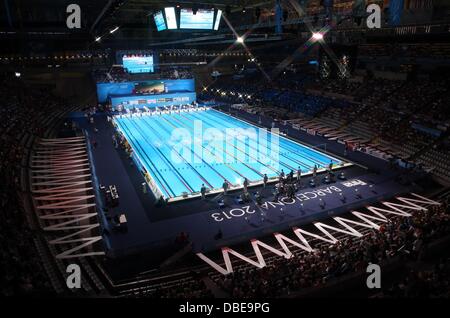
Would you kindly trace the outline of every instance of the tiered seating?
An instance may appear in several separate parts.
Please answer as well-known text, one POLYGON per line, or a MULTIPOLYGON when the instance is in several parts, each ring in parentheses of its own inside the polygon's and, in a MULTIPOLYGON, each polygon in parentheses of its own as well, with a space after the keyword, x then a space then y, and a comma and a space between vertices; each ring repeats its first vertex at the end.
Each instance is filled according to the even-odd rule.
POLYGON ((133 287, 120 290, 119 296, 127 297, 163 298, 184 298, 188 299, 199 298, 210 298, 213 296, 203 280, 198 277, 194 277, 191 273, 180 273, 169 277, 163 277, 148 281, 144 283, 134 285, 133 287))
POLYGON ((376 43, 374 44, 363 44, 359 46, 359 53, 361 56, 380 57, 396 56, 422 58, 444 58, 448 59, 450 55, 450 43, 416 43, 418 44, 410 43, 391 44, 381 43, 376 43))
POLYGON ((345 108, 347 102, 341 100, 337 100, 327 97, 309 94, 297 88, 293 89, 277 88, 277 86, 282 86, 286 79, 284 78, 278 82, 268 83, 262 84, 258 82, 253 83, 245 79, 241 81, 235 80, 229 81, 225 80, 218 81, 209 88, 210 93, 218 99, 234 103, 250 103, 253 105, 261 105, 273 107, 280 109, 284 109, 279 112, 283 115, 279 117, 286 120, 288 113, 300 112, 308 116, 313 117, 325 111, 330 107, 340 107, 345 108))
POLYGON ((374 296, 374 298, 419 298, 423 299, 428 298, 434 299, 439 298, 445 299, 450 297, 450 289, 449 291, 450 282, 449 278, 450 274, 450 259, 442 259, 436 264, 426 264, 418 268, 413 266, 408 266, 406 271, 399 277, 397 277, 395 282, 387 286, 382 287, 382 292, 374 296))
MULTIPOLYGON (((83 269, 82 282, 82 288, 85 293, 92 294, 101 293, 105 288, 96 275, 88 262, 83 257, 104 255, 103 247, 97 246, 101 240, 97 216, 95 199, 85 139, 84 137, 42 139, 35 144, 34 151, 30 161, 30 179, 33 208, 38 224, 42 228, 45 241, 43 249, 48 251, 50 269, 55 277, 60 276, 64 277, 68 265, 74 263, 73 259, 77 259, 76 263, 83 269), (59 217, 64 214, 63 220, 59 217)), ((58 286, 58 281, 53 283, 58 286)))
POLYGON ((50 135, 64 113, 71 109, 63 101, 50 94, 48 90, 37 89, 28 86, 12 74, 0 74, 0 91, 3 99, 0 114, 2 118, 0 125, 1 132, 0 147, 1 202, 3 215, 0 221, 0 230, 2 237, 2 254, 1 261, 3 269, 7 275, 3 277, 0 291, 2 295, 33 294, 55 293, 55 287, 48 278, 48 268, 41 256, 41 242, 38 231, 37 233, 33 216, 29 211, 29 205, 27 200, 28 182, 28 161, 34 141, 41 137, 50 135))
POLYGON ((438 149, 431 149, 425 152, 420 156, 416 160, 417 162, 422 164, 433 169, 434 174, 440 178, 444 179, 446 181, 450 180, 449 160, 450 156, 450 151, 447 149, 442 149, 436 148, 438 149))
POLYGON ((421 162, 432 168, 434 172, 445 180, 450 169, 450 164, 446 167, 445 161, 440 165, 432 164, 432 159, 427 157, 426 148, 433 144, 437 137, 417 130, 413 127, 413 123, 437 129, 444 133, 448 129, 450 114, 447 106, 450 95, 445 80, 427 80, 420 79, 408 82, 376 79, 367 79, 361 82, 329 80, 320 80, 290 89, 277 89, 278 85, 282 86, 284 79, 270 83, 260 83, 256 81, 217 81, 210 90, 216 98, 235 103, 249 103, 253 113, 263 114, 284 120, 288 119, 294 128, 313 130, 330 139, 342 142, 347 141, 360 144, 368 152, 387 159, 393 157, 409 160, 421 152, 421 162), (320 91, 325 95, 329 93, 338 94, 353 101, 349 102, 322 97, 320 91), (245 98, 248 94, 252 98, 245 98))
MULTIPOLYGON (((379 226, 378 230, 352 224, 353 228, 364 236, 357 238, 351 238, 346 234, 336 231, 330 232, 339 242, 332 244, 308 236, 308 241, 315 250, 309 253, 289 243, 289 249, 295 256, 290 259, 284 259, 265 249, 261 249, 266 265, 263 269, 257 269, 252 265, 237 258, 232 257, 233 273, 225 276, 213 270, 209 266, 197 267, 196 272, 188 271, 180 271, 165 275, 154 274, 153 278, 140 277, 135 281, 128 281, 116 286, 119 296, 132 297, 166 298, 170 297, 183 298, 214 297, 212 290, 222 290, 221 295, 240 298, 263 297, 295 296, 325 287, 339 279, 343 280, 365 272, 367 264, 373 262, 382 265, 386 262, 401 262, 400 257, 414 261, 422 254, 422 241, 433 242, 450 233, 450 224, 448 198, 443 196, 441 206, 425 203, 420 204, 428 210, 417 211, 405 207, 401 209, 412 214, 410 218, 393 214, 386 214, 388 222, 370 219, 379 226), (206 277, 200 273, 208 273, 206 277)), ((247 257, 254 258, 254 251, 246 245, 234 248, 247 257)), ((266 237, 260 240, 270 245, 278 245, 274 237, 266 237)), ((312 227, 305 230, 321 235, 312 227)), ((345 218, 360 221, 352 216, 346 215, 345 218)), ((327 223, 333 226, 339 226, 331 221, 327 223)), ((401 202, 393 199, 388 202, 401 202)), ((282 233, 289 237, 290 233, 282 233)), ((216 258, 212 259, 221 264, 216 258)))
MULTIPOLYGON (((368 263, 373 262, 379 264, 385 260, 392 259, 406 250, 413 259, 421 253, 418 241, 428 240, 434 240, 449 234, 450 224, 448 205, 444 202, 443 206, 435 207, 428 207, 429 211, 414 211, 411 220, 396 216, 391 218, 389 223, 376 222, 380 227, 380 232, 357 226, 353 227, 364 235, 359 241, 346 238, 342 233, 332 233, 340 241, 334 245, 318 240, 311 240, 316 251, 309 253, 290 244, 289 248, 295 256, 287 260, 268 252, 262 254, 267 265, 261 269, 257 269, 248 263, 234 259, 233 274, 225 276, 216 272, 211 272, 210 276, 213 281, 230 293, 231 297, 268 297, 287 296, 304 289, 322 287, 334 279, 345 275, 364 271, 368 263), (415 231, 416 237, 406 236, 410 231, 415 231)), ((250 257, 252 253, 248 253, 246 257, 250 257)))

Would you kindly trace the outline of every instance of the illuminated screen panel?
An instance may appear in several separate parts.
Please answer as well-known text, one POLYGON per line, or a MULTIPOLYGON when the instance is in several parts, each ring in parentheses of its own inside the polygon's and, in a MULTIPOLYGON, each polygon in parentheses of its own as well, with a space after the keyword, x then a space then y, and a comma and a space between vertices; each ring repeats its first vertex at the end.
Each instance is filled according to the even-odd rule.
POLYGON ((124 55, 122 59, 123 63, 123 67, 125 68, 128 73, 149 73, 154 72, 154 68, 153 55, 124 55))
POLYGON ((170 29, 177 29, 177 22, 176 18, 175 9, 174 7, 168 7, 164 9, 167 23, 167 28, 170 29))
POLYGON ((218 30, 220 23, 222 12, 222 10, 218 9, 218 10, 214 26, 214 30, 218 30))
POLYGON ((212 30, 214 21, 214 9, 198 9, 195 15, 192 9, 188 9, 182 8, 180 12, 180 29, 199 29, 212 30))
POLYGON ((145 82, 138 82, 135 86, 135 93, 138 94, 161 94, 165 92, 165 87, 164 82, 158 81, 149 81, 145 82))
POLYGON ((154 14, 154 19, 157 30, 158 31, 166 30, 166 25, 162 11, 159 11, 154 14))

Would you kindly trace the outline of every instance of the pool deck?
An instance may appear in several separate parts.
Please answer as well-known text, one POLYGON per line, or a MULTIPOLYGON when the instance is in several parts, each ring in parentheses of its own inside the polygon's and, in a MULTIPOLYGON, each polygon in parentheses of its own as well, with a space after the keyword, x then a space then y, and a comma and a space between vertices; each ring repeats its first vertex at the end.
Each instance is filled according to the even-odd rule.
MULTIPOLYGON (((193 251, 211 251, 223 246, 266 235, 269 233, 312 222, 319 219, 343 213, 383 199, 387 199, 399 194, 422 190, 413 182, 399 182, 399 175, 407 178, 404 170, 388 168, 387 162, 360 152, 350 152, 343 158, 344 145, 331 141, 319 136, 313 136, 297 130, 288 131, 289 136, 309 145, 327 144, 327 152, 331 155, 340 157, 347 161, 361 164, 345 168, 347 179, 328 184, 318 184, 314 189, 306 185, 310 178, 305 176, 303 184, 293 200, 283 199, 277 203, 272 203, 273 196, 271 187, 250 189, 250 193, 261 192, 264 204, 258 207, 253 201, 248 203, 238 203, 236 198, 240 191, 230 193, 224 197, 220 194, 211 195, 205 200, 195 199, 178 202, 162 207, 155 206, 155 199, 151 193, 143 194, 141 186, 145 180, 134 166, 130 166, 130 162, 124 152, 113 147, 111 138, 114 128, 107 122, 105 114, 97 114, 94 125, 89 124, 85 118, 77 119, 79 126, 88 133, 89 138, 94 138, 99 146, 91 149, 92 165, 98 184, 108 185, 113 184, 117 186, 120 198, 120 205, 106 212, 111 216, 126 213, 128 231, 124 232, 115 231, 106 219, 105 213, 100 209, 99 216, 105 228, 104 239, 107 255, 113 258, 141 254, 151 250, 172 247, 177 236, 182 232, 186 232, 193 244, 193 251), (217 201, 220 197, 224 199, 225 207, 219 208, 217 201), (95 127, 99 132, 93 132, 95 127), (221 233, 221 238, 216 234, 221 233)), ((239 118, 255 123, 258 117, 245 113, 239 113, 239 118)), ((270 119, 263 118, 263 126, 270 127, 271 123, 270 119)))

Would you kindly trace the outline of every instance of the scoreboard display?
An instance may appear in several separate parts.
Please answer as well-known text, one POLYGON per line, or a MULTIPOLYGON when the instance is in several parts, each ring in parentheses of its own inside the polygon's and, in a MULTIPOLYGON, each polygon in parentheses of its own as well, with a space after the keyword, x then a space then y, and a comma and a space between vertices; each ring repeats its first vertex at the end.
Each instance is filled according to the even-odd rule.
POLYGON ((162 31, 167 29, 166 24, 162 11, 158 11, 158 12, 154 14, 154 19, 157 30, 158 31, 162 31))
POLYGON ((154 13, 153 17, 157 31, 172 30, 213 30, 217 31, 219 28, 223 12, 219 9, 212 8, 208 9, 202 8, 203 9, 183 8, 167 7, 154 13))
POLYGON ((123 55, 122 60, 124 69, 129 73, 133 74, 136 73, 150 73, 154 72, 154 66, 153 55, 148 54, 150 55, 123 55))
POLYGON ((214 9, 199 9, 195 12, 191 9, 187 9, 183 8, 180 12, 180 29, 201 29, 210 30, 213 28, 214 20, 214 9))

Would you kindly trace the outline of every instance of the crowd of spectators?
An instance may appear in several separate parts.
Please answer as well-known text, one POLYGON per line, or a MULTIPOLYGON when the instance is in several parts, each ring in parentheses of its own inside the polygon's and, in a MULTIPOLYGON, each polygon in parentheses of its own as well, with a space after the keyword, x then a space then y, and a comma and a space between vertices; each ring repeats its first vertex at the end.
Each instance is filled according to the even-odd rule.
MULTIPOLYGON (((113 66, 108 69, 104 68, 100 68, 94 69, 91 73, 94 80, 98 83, 118 83, 136 80, 145 80, 145 74, 132 75, 127 72, 122 66, 113 66)), ((193 74, 190 67, 161 67, 160 69, 156 69, 156 73, 152 74, 152 78, 165 79, 189 79, 193 78, 193 74)))
MULTIPOLYGON (((360 82, 329 80, 321 80, 314 86, 324 92, 332 92, 353 97, 357 101, 361 103, 360 107, 369 110, 366 112, 360 112, 358 106, 353 109, 341 109, 341 116, 347 120, 354 119, 356 113, 361 120, 366 120, 370 118, 377 130, 382 133, 387 131, 399 122, 407 119, 426 122, 435 126, 443 123, 447 123, 450 118, 450 113, 447 106, 450 99, 450 93, 445 79, 435 79, 433 80, 419 79, 407 81, 391 80, 376 78, 370 78, 360 82)), ((397 136, 399 133, 391 133, 392 136, 397 136)))
POLYGON ((53 113, 64 109, 65 105, 63 101, 50 93, 48 88, 35 88, 25 85, 21 79, 16 77, 12 74, 7 73, 0 76, 0 92, 3 97, 0 112, 2 120, 0 123, 1 136, 0 143, 0 160, 2 176, 17 182, 20 168, 20 161, 26 150, 26 146, 23 142, 33 136, 41 138, 49 127, 45 125, 53 113))
MULTIPOLYGON (((238 104, 248 104, 253 109, 257 108, 259 113, 275 117, 275 119, 292 119, 305 116, 318 118, 324 116, 324 122, 335 121, 333 128, 342 128, 371 143, 383 141, 384 145, 388 145, 393 154, 409 160, 414 160, 416 156, 428 157, 426 147, 435 147, 437 142, 442 143, 439 137, 447 133, 450 123, 450 91, 445 77, 433 75, 428 75, 406 80, 392 80, 376 77, 372 72, 364 72, 353 79, 342 80, 317 78, 292 72, 288 72, 269 82, 261 79, 251 80, 245 77, 241 79, 222 77, 215 81, 199 98, 212 99, 238 104), (362 132, 363 127, 367 132, 362 132)), ((442 176, 445 169, 440 168, 435 172, 442 176)), ((445 158, 443 151, 439 158, 445 158)))
POLYGON ((400 57, 405 58, 431 58, 435 59, 440 58, 448 58, 450 51, 450 45, 447 43, 380 43, 373 43, 371 44, 364 44, 359 46, 359 55, 363 57, 365 56, 370 57, 386 57, 395 58, 400 57))
POLYGON ((17 191, 13 188, 7 187, 2 184, 2 189, 0 189, 0 200, 2 215, 0 222, 0 262, 2 270, 2 275, 0 279, 0 295, 4 296, 25 295, 43 295, 48 293, 52 293, 52 287, 43 267, 41 259, 36 250, 34 240, 36 233, 29 227, 22 208, 21 203, 17 197, 17 191))
POLYGON ((129 75, 123 67, 119 66, 113 66, 109 69, 102 68, 94 69, 91 74, 96 83, 117 83, 129 81, 129 75))
MULTIPOLYGON (((445 81, 430 81, 426 82, 420 81, 411 81, 404 83, 398 83, 394 81, 378 81, 377 87, 384 87, 387 93, 370 106, 369 111, 360 114, 360 120, 371 120, 372 126, 381 138, 397 143, 404 143, 407 139, 414 140, 418 135, 411 125, 413 121, 423 122, 431 112, 442 119, 450 119, 450 117, 445 118, 444 113, 449 111, 439 108, 439 101, 443 98, 445 91, 448 91, 445 81), (431 111, 429 105, 435 105, 431 111)), ((434 122, 435 126, 441 122, 434 122)))
POLYGON ((162 67, 160 70, 160 78, 165 79, 189 79, 193 78, 193 74, 191 68, 187 67, 162 67))
POLYGON ((0 202, 2 215, 0 219, 1 253, 0 261, 3 274, 0 283, 0 294, 6 295, 29 294, 51 290, 34 243, 35 234, 25 216, 21 196, 22 190, 20 178, 22 166, 22 158, 28 154, 30 145, 28 142, 33 138, 44 137, 49 122, 45 125, 45 119, 51 118, 53 112, 64 109, 64 102, 54 96, 45 88, 34 88, 27 85, 19 78, 10 73, 0 74, 0 94, 2 98, 2 106, 0 110, 1 121, 0 126, 1 133, 0 142, 0 174, 2 182, 0 184, 0 202))
POLYGON ((137 291, 133 294, 128 296, 136 296, 145 298, 162 299, 166 299, 179 298, 185 299, 208 298, 212 298, 213 296, 211 289, 207 287, 205 283, 202 279, 197 273, 192 273, 192 277, 185 278, 178 280, 170 282, 163 283, 153 286, 148 289, 144 289, 137 291))
MULTIPOLYGON (((284 77, 280 77, 271 82, 263 81, 235 80, 223 78, 217 81, 209 88, 218 98, 223 91, 232 91, 239 92, 243 100, 248 95, 254 96, 252 103, 257 99, 266 105, 275 105, 295 110, 312 116, 323 109, 330 107, 336 108, 342 120, 346 122, 358 118, 364 121, 369 120, 373 123, 374 129, 381 134, 386 133, 393 137, 399 136, 398 131, 390 132, 390 128, 398 128, 397 124, 402 121, 410 128, 410 121, 415 120, 425 122, 429 125, 437 125, 448 122, 450 118, 450 112, 447 106, 450 96, 446 79, 435 79, 431 80, 419 79, 408 81, 390 80, 369 77, 357 79, 359 81, 328 79, 314 79, 290 72, 284 77), (324 98, 327 93, 337 94, 346 96, 359 103, 348 104, 336 99, 324 98), (324 96, 317 96, 307 93, 311 90, 322 92, 324 96), (216 89, 220 90, 218 95, 216 89)), ((221 98, 238 99, 238 95, 227 96, 221 98)))
POLYGON ((247 78, 240 79, 226 78, 221 78, 208 88, 208 91, 203 93, 199 98, 210 99, 214 99, 237 104, 247 103, 253 106, 278 107, 285 116, 289 113, 302 113, 309 116, 315 116, 330 107, 342 107, 346 106, 347 102, 343 100, 338 100, 325 96, 314 94, 308 94, 301 87, 306 78, 301 76, 298 81, 293 80, 295 73, 289 73, 285 79, 284 77, 272 82, 260 81, 252 81, 247 78))
POLYGON ((170 298, 168 299, 175 298, 191 299, 198 298, 212 298, 213 296, 211 290, 206 286, 204 282, 200 279, 201 280, 192 280, 178 284, 173 285, 169 287, 160 287, 144 295, 145 296, 151 298, 161 299, 170 298))
POLYGON ((387 288, 384 288, 381 294, 377 295, 378 298, 446 298, 450 298, 450 259, 440 259, 439 262, 430 267, 423 269, 418 269, 412 268, 402 277, 398 279, 387 288))
POLYGON ((410 218, 395 217, 381 227, 379 231, 373 231, 359 240, 347 239, 325 248, 320 248, 312 253, 299 252, 289 259, 278 258, 269 265, 261 269, 255 269, 251 266, 242 268, 229 275, 217 278, 216 283, 230 293, 231 297, 241 298, 256 297, 271 297, 286 296, 307 288, 319 288, 336 278, 347 274, 360 272, 364 271, 369 263, 383 264, 386 259, 391 259, 397 256, 410 259, 422 258, 427 249, 428 244, 435 239, 448 235, 450 231, 450 212, 448 203, 438 207, 431 208, 429 211, 417 212, 410 218))

